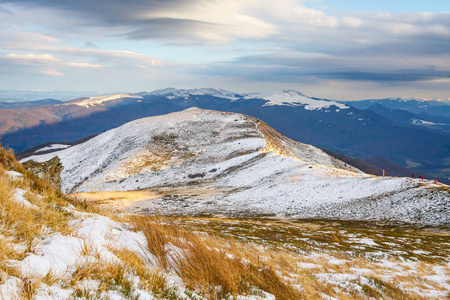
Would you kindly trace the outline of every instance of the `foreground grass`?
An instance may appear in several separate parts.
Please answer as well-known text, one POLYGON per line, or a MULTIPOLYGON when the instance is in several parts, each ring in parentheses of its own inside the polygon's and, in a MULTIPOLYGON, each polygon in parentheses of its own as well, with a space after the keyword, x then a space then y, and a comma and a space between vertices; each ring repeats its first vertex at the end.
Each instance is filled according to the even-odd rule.
POLYGON ((173 268, 178 275, 186 282, 188 287, 201 294, 206 295, 214 299, 219 298, 225 298, 229 296, 250 293, 252 288, 257 288, 268 292, 274 295, 279 299, 301 299, 305 296, 297 289, 283 281, 270 266, 259 260, 258 255, 251 254, 252 248, 246 248, 230 241, 226 242, 216 237, 197 234, 174 225, 164 223, 164 219, 159 219, 137 216, 132 220, 137 230, 143 232, 147 240, 147 250, 154 254, 158 259, 160 267, 169 270, 173 268))
POLYGON ((432 279, 438 273, 448 286, 450 276, 449 235, 444 232, 401 230, 396 234, 394 228, 385 228, 386 232, 375 231, 366 224, 354 228, 348 224, 312 222, 295 222, 290 225, 272 221, 183 218, 153 218, 135 217, 136 228, 146 233, 149 251, 158 257, 160 266, 166 269, 174 268, 179 276, 189 283, 190 288, 204 295, 210 295, 215 292, 214 297, 245 293, 255 287, 273 294, 279 299, 322 299, 325 295, 341 299, 414 299, 445 298, 450 296, 445 285, 439 284, 432 279), (398 235, 397 246, 407 248, 409 243, 415 257, 396 249, 375 249, 375 243, 392 242, 392 238, 398 235), (298 248, 293 245, 295 240, 303 241, 308 233, 310 246, 298 248), (437 250, 428 257, 424 251, 434 242, 437 250), (413 237, 426 240, 422 248, 416 243, 411 243, 413 237), (357 243, 358 235, 364 234, 359 239, 363 243, 357 243), (381 256, 370 255, 376 250, 381 256), (210 287, 222 287, 211 292, 210 287), (300 236, 293 228, 303 232, 300 236), (291 243, 285 241, 292 238, 291 243))

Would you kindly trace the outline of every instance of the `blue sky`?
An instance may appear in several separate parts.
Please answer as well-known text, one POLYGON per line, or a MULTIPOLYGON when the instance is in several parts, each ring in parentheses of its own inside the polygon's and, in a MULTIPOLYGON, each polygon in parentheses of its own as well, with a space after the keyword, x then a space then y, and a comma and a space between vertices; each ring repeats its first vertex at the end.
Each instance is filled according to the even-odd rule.
POLYGON ((319 9, 323 9, 329 12, 341 12, 364 11, 370 11, 393 12, 397 13, 404 12, 433 12, 435 13, 450 12, 450 5, 448 1, 444 0, 429 0, 425 1, 403 0, 380 0, 376 1, 370 0, 329 0, 317 1, 311 0, 313 1, 308 1, 310 6, 319 9))
POLYGON ((450 3, 433 0, 426 1, 280 0, 276 1, 254 0, 99 0, 95 1, 87 0, 0 0, 0 90, 51 90, 90 91, 102 93, 149 91, 169 87, 187 88, 206 87, 222 88, 238 92, 266 92, 284 89, 297 89, 310 96, 347 100, 388 97, 450 98, 450 3))

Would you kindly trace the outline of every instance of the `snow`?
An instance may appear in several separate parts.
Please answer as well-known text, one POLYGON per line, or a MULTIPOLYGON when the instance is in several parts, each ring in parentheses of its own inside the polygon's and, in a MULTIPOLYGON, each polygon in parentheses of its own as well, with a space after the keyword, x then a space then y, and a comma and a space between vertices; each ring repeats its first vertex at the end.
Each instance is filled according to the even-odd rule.
MULTIPOLYGON (((24 277, 33 278, 44 278, 49 271, 55 276, 63 278, 70 277, 75 270, 77 266, 83 263, 96 260, 106 262, 118 262, 120 261, 109 249, 112 245, 118 249, 126 248, 138 254, 148 262, 148 267, 151 268, 152 264, 156 265, 156 260, 149 254, 144 251, 146 243, 146 239, 142 233, 133 231, 128 229, 126 224, 115 222, 106 217, 85 213, 81 213, 67 209, 67 210, 78 217, 69 224, 76 230, 72 235, 63 235, 59 233, 54 233, 47 235, 38 242, 33 253, 29 253, 22 261, 10 261, 11 267, 17 268, 24 277), (86 248, 91 249, 89 253, 86 253, 86 248)), ((45 286, 40 289, 37 299, 66 299, 73 291, 73 289, 62 289, 57 286, 49 287, 45 286)), ((142 290, 136 289, 138 294, 142 296, 142 299, 154 299, 148 293, 142 290)), ((14 282, 8 283, 0 286, 2 292, 12 287, 14 282)), ((91 280, 90 283, 85 282, 84 284, 95 285, 96 281, 91 280)), ((123 299, 122 296, 116 299, 123 299)))
POLYGON ((13 179, 18 179, 23 178, 23 175, 21 173, 14 171, 6 171, 6 175, 7 174, 13 179))
POLYGON ((39 244, 36 248, 35 254, 31 253, 22 261, 17 261, 11 264, 13 266, 18 268, 24 276, 33 277, 43 277, 50 271, 57 276, 61 276, 65 274, 70 267, 75 265, 79 260, 79 254, 82 248, 82 241, 80 238, 68 236, 64 236, 58 233, 47 237, 42 241, 39 244))
POLYGON ((412 122, 414 125, 442 125, 444 124, 440 124, 436 123, 427 121, 419 119, 413 119, 412 122))
POLYGON ((365 244, 369 246, 377 246, 379 245, 372 240, 374 239, 366 238, 352 238, 354 239, 350 239, 350 240, 358 243, 365 244))
POLYGON ((310 263, 304 262, 300 262, 296 264, 298 265, 297 266, 304 269, 314 269, 319 268, 319 269, 323 267, 317 264, 310 263))
POLYGON ((69 147, 72 145, 62 144, 52 144, 35 151, 35 153, 46 151, 49 150, 64 149, 69 147))
POLYGON ((14 201, 28 208, 37 209, 39 209, 39 207, 31 203, 27 200, 26 200, 24 196, 26 192, 25 190, 18 188, 17 188, 13 196, 14 201))
POLYGON ((74 102, 64 103, 60 105, 76 105, 86 107, 86 108, 92 106, 101 105, 105 102, 127 98, 142 99, 142 96, 132 94, 128 94, 122 93, 120 94, 116 94, 104 96, 95 97, 91 97, 87 99, 76 102, 74 102))
POLYGON ((363 290, 362 286, 367 285, 374 289, 378 289, 373 281, 373 280, 363 276, 350 274, 328 273, 329 274, 318 274, 314 275, 318 280, 329 283, 329 284, 339 286, 342 290, 347 291, 356 291, 362 294, 363 290))
POLYGON ((1 299, 20 299, 22 294, 22 289, 23 285, 22 281, 18 278, 10 276, 4 283, 0 285, 0 295, 1 299))
MULTIPOLYGON (((154 199, 136 204, 135 210, 152 210, 156 207, 159 211, 171 214, 209 214, 238 216, 253 215, 267 215, 292 218, 330 218, 354 220, 384 220, 437 225, 450 223, 449 205, 450 197, 447 192, 434 188, 430 184, 407 178, 380 177, 364 174, 356 169, 352 171, 342 169, 345 165, 319 149, 309 145, 298 143, 269 131, 264 131, 257 120, 240 114, 218 112, 195 108, 162 116, 139 119, 99 135, 84 143, 54 153, 30 157, 25 160, 47 161, 57 155, 64 167, 61 175, 63 191, 67 193, 97 191, 124 191, 157 188, 198 188, 208 192, 196 196, 191 194, 185 196, 186 201, 154 199)), ((370 244, 371 240, 365 240, 365 244, 370 244)))
MULTIPOLYGON (((104 262, 121 263, 120 259, 110 251, 111 247, 118 249, 127 249, 135 253, 142 258, 149 271, 159 271, 156 258, 146 250, 147 241, 143 233, 130 229, 128 224, 113 221, 107 217, 88 213, 82 213, 71 209, 63 208, 76 217, 69 223, 75 231, 69 235, 64 235, 60 233, 50 233, 43 236, 34 247, 33 252, 28 253, 24 260, 11 260, 7 262, 9 266, 18 270, 23 278, 28 278, 32 280, 42 280, 49 272, 59 280, 49 286, 41 282, 38 287, 34 299, 68 299, 72 297, 76 288, 95 291, 99 285, 99 281, 91 279, 84 279, 69 286, 59 283, 64 280, 69 280, 79 265, 92 262, 93 263, 104 262)), ((21 294, 23 283, 20 279, 8 275, 6 280, 0 285, 0 299, 10 299, 21 294)), ((180 298, 188 298, 184 293, 184 283, 176 274, 169 273, 165 274, 169 287, 173 287, 180 298)), ((139 276, 130 277, 133 288, 133 294, 140 299, 156 299, 148 292, 139 288, 139 276)), ((257 294, 261 295, 239 296, 235 299, 247 299, 251 300, 264 299, 275 299, 271 294, 258 290, 257 294)), ((100 298, 111 299, 125 299, 124 295, 114 290, 103 291, 100 298)), ((168 244, 169 263, 171 254, 179 256, 184 250, 168 244)), ((196 299, 203 299, 197 295, 196 299)))
POLYGON ((281 92, 270 93, 254 96, 246 97, 247 99, 254 98, 269 100, 264 106, 285 105, 289 105, 293 106, 304 105, 305 110, 318 110, 326 108, 333 106, 340 109, 346 109, 351 108, 344 104, 332 101, 324 100, 318 100, 310 98, 306 96, 300 92, 292 90, 285 90, 281 92))

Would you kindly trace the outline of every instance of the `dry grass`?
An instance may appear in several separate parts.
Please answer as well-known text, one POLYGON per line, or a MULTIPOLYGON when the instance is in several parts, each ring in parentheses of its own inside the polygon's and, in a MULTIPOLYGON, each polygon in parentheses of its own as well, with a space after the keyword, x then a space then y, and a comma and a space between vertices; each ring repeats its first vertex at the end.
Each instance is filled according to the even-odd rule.
POLYGON ((302 293, 284 282, 271 267, 258 260, 248 261, 241 258, 243 256, 236 256, 239 245, 225 245, 224 241, 208 235, 200 235, 169 224, 164 224, 163 219, 142 217, 137 217, 133 220, 137 230, 142 231, 147 239, 147 249, 159 259, 160 266, 167 269, 174 268, 179 276, 187 283, 188 287, 203 295, 213 299, 226 297, 232 295, 250 293, 252 288, 256 287, 273 294, 279 299, 303 299, 302 293))
POLYGON ((119 258, 130 273, 136 276, 139 276, 139 283, 138 287, 144 290, 151 291, 155 297, 159 297, 164 299, 171 298, 176 298, 175 292, 173 288, 169 286, 164 275, 163 274, 162 270, 158 270, 150 269, 148 265, 144 260, 144 259, 134 252, 128 249, 124 248, 120 249, 112 248, 110 250, 119 258))
MULTIPOLYGON (((3 174, 0 178, 0 228, 10 236, 14 236, 17 242, 25 242, 30 252, 36 240, 48 228, 63 233, 67 233, 71 230, 68 225, 69 215, 54 204, 51 197, 39 197, 32 193, 25 193, 25 199, 41 208, 35 209, 27 207, 13 200, 15 188, 17 184, 3 174)), ((19 185, 19 187, 26 187, 28 179, 24 179, 19 185)))
POLYGON ((215 233, 230 241, 241 240, 240 249, 230 251, 224 245, 220 248, 227 252, 250 261, 257 261, 256 256, 291 283, 302 287, 303 297, 307 299, 318 299, 323 294, 342 299, 364 299, 371 297, 378 299, 423 299, 417 291, 435 291, 445 294, 445 287, 432 281, 429 276, 435 274, 435 267, 443 268, 448 276, 450 272, 448 265, 448 233, 409 228, 399 229, 388 227, 375 227, 353 222, 329 222, 311 221, 295 222, 256 219, 243 220, 203 218, 175 218, 174 223, 189 230, 215 233), (318 280, 320 274, 336 274, 361 275, 362 281, 353 282, 356 288, 347 291, 335 282, 327 283, 325 279, 318 280), (379 246, 357 243, 361 238, 372 240, 379 246), (374 252, 385 253, 387 257, 376 259, 369 255, 374 252), (415 250, 426 250, 428 254, 416 254, 415 250), (370 284, 364 284, 367 279, 370 284), (357 291, 361 288, 362 292, 357 291))
MULTIPOLYGON (((103 261, 99 260, 93 261, 87 260, 86 262, 77 266, 73 274, 71 279, 68 283, 69 286, 77 287, 78 283, 86 279, 96 280, 100 283, 97 289, 97 293, 100 294, 105 291, 112 290, 117 290, 124 296, 131 296, 134 294, 134 290, 130 275, 127 271, 127 269, 123 264, 103 261)), ((79 294, 83 289, 79 287, 75 289, 74 295, 79 294)))
POLYGON ((134 252, 124 248, 118 249, 111 246, 109 250, 118 257, 121 261, 104 261, 93 247, 91 243, 85 243, 82 253, 87 260, 77 265, 70 279, 66 281, 65 286, 76 287, 72 297, 84 298, 94 296, 100 298, 106 291, 117 291, 126 299, 137 299, 134 277, 139 276, 138 289, 145 290, 150 292, 156 297, 166 299, 178 299, 174 289, 169 286, 162 272, 149 268, 143 259, 134 252), (95 280, 100 284, 94 290, 85 288, 80 284, 85 280, 95 280))

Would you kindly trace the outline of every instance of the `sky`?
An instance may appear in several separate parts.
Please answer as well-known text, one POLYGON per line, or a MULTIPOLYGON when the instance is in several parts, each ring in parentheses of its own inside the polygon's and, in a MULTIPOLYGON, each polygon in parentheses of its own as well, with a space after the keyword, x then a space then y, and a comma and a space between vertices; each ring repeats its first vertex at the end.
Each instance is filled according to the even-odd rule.
POLYGON ((239 92, 269 92, 287 89, 296 89, 310 96, 338 100, 354 100, 390 97, 417 97, 433 99, 450 97, 450 2, 442 0, 419 1, 415 0, 377 1, 345 0, 276 0, 95 0, 0 0, 0 90, 43 91, 64 91, 104 93, 151 91, 166 87, 187 88, 213 87, 239 92))

